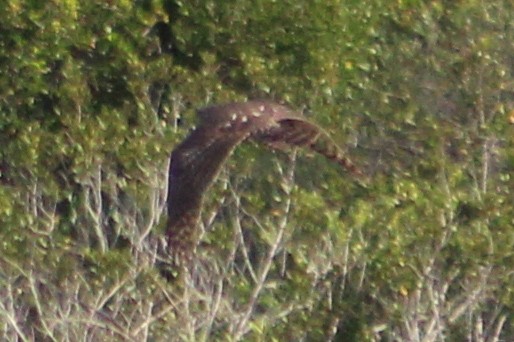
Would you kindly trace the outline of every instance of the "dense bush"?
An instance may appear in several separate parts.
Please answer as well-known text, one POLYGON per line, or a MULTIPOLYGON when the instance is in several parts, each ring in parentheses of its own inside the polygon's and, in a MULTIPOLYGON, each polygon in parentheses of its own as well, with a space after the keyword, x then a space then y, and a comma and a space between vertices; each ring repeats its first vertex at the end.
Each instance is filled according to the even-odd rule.
POLYGON ((514 219, 512 171, 514 167, 514 5, 509 1, 269 1, 117 1, 97 2, 4 0, 0 19, 0 339, 8 341, 93 340, 103 341, 216 340, 282 341, 365 340, 431 341, 450 340, 487 341, 509 340, 514 334, 514 219), (268 98, 287 102, 327 129, 371 178, 366 187, 325 160, 302 152, 269 152, 250 145, 238 149, 207 198, 202 220, 204 230, 196 267, 184 281, 166 281, 156 269, 155 239, 162 235, 170 150, 195 124, 194 110, 203 105, 251 98, 268 98))

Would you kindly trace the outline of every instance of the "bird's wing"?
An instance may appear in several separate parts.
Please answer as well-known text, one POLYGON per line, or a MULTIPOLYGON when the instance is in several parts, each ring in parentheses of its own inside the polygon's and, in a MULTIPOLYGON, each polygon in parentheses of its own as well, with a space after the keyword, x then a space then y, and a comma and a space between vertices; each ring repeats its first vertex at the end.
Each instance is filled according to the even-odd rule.
POLYGON ((273 123, 270 112, 259 103, 247 102, 207 107, 199 110, 200 124, 172 153, 169 174, 168 201, 168 218, 167 229, 168 243, 170 251, 178 260, 188 260, 193 253, 197 238, 197 225, 199 220, 204 194, 216 178, 223 164, 237 145, 244 140, 254 131, 264 129, 273 123))
POLYGON ((252 136, 254 139, 265 144, 274 149, 283 149, 291 146, 304 147, 310 149, 339 164, 345 169, 353 174, 360 176, 360 172, 331 137, 320 127, 300 117, 288 117, 279 119, 277 125, 265 131, 259 132, 252 136))
POLYGON ((168 216, 167 233, 171 249, 177 254, 188 253, 188 249, 194 248, 196 237, 196 226, 199 220, 204 193, 216 178, 224 162, 229 156, 232 151, 240 142, 246 138, 247 134, 238 132, 230 134, 221 134, 219 130, 200 127, 190 134, 172 153, 169 173, 168 204, 168 216))
POLYGON ((324 130, 302 118, 299 114, 284 106, 266 101, 251 101, 243 103, 235 103, 204 108, 198 111, 201 124, 172 152, 169 174, 167 235, 170 252, 180 260, 189 260, 192 256, 198 239, 196 226, 199 220, 204 193, 216 178, 224 162, 239 143, 250 137, 273 148, 283 148, 289 146, 303 146, 317 152, 338 163, 355 174, 359 174, 355 166, 345 157, 343 152, 324 130))

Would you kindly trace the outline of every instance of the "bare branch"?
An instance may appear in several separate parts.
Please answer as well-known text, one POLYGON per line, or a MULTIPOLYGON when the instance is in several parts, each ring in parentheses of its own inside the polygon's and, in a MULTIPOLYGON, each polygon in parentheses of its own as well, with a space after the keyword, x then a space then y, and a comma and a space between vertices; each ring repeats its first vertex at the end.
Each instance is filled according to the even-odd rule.
POLYGON ((288 216, 291 206, 291 193, 294 183, 294 171, 296 163, 296 150, 290 156, 288 168, 283 180, 283 189, 286 194, 286 198, 284 202, 283 210, 284 214, 279 221, 278 226, 278 230, 273 244, 271 245, 266 257, 262 264, 258 273, 257 282, 250 296, 248 305, 243 313, 241 318, 234 331, 234 340, 236 341, 240 340, 246 330, 247 325, 254 309, 258 298, 263 288, 272 264, 274 258, 281 243, 288 220, 288 216))

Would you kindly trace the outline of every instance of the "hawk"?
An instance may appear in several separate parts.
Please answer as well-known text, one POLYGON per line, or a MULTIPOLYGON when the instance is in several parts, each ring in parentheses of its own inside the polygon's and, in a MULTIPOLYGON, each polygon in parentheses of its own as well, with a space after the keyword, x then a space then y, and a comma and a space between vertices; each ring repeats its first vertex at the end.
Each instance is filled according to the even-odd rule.
POLYGON ((169 171, 168 206, 168 218, 166 232, 169 252, 176 262, 191 260, 198 241, 198 226, 204 194, 216 178, 224 162, 239 143, 249 139, 263 144, 273 149, 282 149, 289 146, 306 147, 337 163, 354 174, 360 174, 357 169, 325 131, 316 125, 304 119, 301 114, 292 110, 285 106, 269 101, 248 101, 250 102, 233 103, 211 106, 197 110, 199 124, 182 143, 177 146, 172 153, 169 171))

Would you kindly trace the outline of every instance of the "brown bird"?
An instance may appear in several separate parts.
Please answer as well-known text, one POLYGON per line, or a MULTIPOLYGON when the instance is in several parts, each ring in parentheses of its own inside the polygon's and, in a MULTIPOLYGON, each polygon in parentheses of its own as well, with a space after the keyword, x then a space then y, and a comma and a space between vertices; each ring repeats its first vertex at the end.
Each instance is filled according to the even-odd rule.
POLYGON ((284 106, 268 101, 251 101, 211 106, 197 110, 200 121, 198 127, 172 152, 169 172, 167 236, 169 252, 177 263, 191 260, 198 241, 198 226, 204 194, 217 176, 223 163, 239 143, 249 139, 262 143, 274 149, 292 146, 303 146, 319 153, 356 175, 360 173, 350 160, 345 157, 343 152, 322 128, 305 120, 300 114, 284 106))

